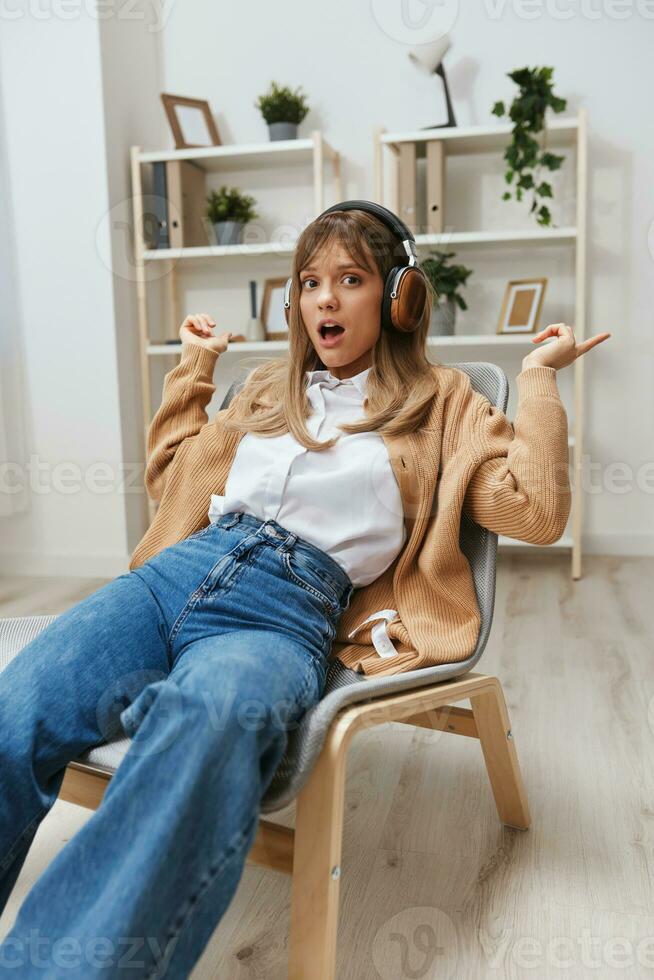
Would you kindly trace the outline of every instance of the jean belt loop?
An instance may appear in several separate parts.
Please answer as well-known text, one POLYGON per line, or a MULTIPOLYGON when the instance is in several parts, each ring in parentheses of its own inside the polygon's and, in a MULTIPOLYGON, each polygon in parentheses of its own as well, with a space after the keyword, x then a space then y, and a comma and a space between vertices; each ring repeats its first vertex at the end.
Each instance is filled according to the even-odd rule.
POLYGON ((281 547, 283 551, 290 551, 293 547, 297 540, 297 535, 292 532, 289 532, 281 547))

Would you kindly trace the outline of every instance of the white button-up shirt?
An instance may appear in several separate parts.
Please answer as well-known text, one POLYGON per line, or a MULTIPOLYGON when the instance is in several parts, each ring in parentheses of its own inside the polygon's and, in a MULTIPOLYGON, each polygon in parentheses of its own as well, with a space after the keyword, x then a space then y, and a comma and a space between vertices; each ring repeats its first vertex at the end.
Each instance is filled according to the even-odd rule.
POLYGON ((383 440, 377 432, 344 433, 335 428, 339 423, 359 421, 366 416, 363 410, 369 368, 351 378, 340 381, 328 370, 306 371, 307 392, 313 411, 306 424, 313 437, 321 441, 339 434, 338 442, 330 449, 320 452, 309 451, 298 443, 291 433, 266 438, 250 431, 241 438, 226 482, 224 495, 212 495, 208 518, 214 523, 222 514, 237 511, 250 514, 262 520, 271 519, 327 553, 342 566, 356 589, 365 586, 381 575, 401 551, 406 538, 401 494, 383 440))

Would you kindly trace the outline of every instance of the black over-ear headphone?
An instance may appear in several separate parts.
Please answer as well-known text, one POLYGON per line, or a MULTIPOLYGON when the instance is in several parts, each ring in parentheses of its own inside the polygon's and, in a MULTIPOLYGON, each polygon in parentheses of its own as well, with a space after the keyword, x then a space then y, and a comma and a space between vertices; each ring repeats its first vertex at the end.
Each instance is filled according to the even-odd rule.
MULTIPOLYGON (((419 266, 414 237, 411 231, 393 212, 374 202, 363 200, 350 200, 334 205, 323 212, 319 217, 335 211, 363 210, 378 218, 395 234, 405 250, 408 261, 403 265, 397 265, 389 273, 386 279, 382 303, 381 318, 382 329, 396 329, 402 332, 413 332, 418 326, 423 315, 427 294, 427 286, 425 276, 419 266)), ((285 285, 284 306, 287 325, 290 317, 292 277, 289 277, 285 285)))

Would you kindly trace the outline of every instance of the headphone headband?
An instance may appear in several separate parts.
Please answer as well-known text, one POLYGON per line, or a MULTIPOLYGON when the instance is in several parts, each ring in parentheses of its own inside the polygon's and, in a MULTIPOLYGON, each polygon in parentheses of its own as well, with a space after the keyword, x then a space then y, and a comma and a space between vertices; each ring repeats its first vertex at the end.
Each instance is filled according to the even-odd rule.
POLYGON ((418 259, 415 246, 415 239, 412 232, 400 218, 387 208, 374 202, 366 200, 348 200, 334 205, 328 208, 319 215, 317 220, 325 215, 337 211, 362 210, 376 217, 385 224, 387 228, 395 234, 403 245, 408 259, 408 265, 418 265, 418 259))

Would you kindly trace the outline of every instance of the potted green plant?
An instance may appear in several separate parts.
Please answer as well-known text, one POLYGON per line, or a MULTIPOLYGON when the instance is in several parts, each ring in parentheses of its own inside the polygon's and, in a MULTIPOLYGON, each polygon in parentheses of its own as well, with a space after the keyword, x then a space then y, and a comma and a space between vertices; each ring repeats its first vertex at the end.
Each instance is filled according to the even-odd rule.
POLYGON ((259 216, 254 207, 256 202, 254 198, 246 194, 242 194, 238 188, 222 185, 218 191, 213 190, 207 197, 206 215, 214 227, 218 245, 225 245, 238 244, 241 240, 244 225, 259 216))
MULTIPOLYGON (((533 196, 530 210, 540 226, 552 225, 550 209, 539 200, 553 198, 551 185, 543 179, 541 168, 552 171, 559 169, 565 157, 549 152, 546 148, 545 113, 549 107, 557 114, 565 109, 567 101, 553 94, 552 79, 553 67, 524 68, 508 73, 508 77, 518 85, 519 91, 508 111, 508 116, 514 124, 510 143, 505 150, 504 157, 508 164, 504 180, 509 184, 517 177, 514 188, 516 200, 521 201, 524 191, 531 191, 533 196), (542 146, 536 137, 542 132, 542 146)), ((503 101, 496 101, 491 112, 499 117, 507 114, 503 101)), ((509 200, 512 196, 510 191, 505 191, 501 199, 509 200)))
POLYGON ((309 112, 309 107, 306 101, 306 97, 299 86, 294 92, 288 87, 280 86, 273 80, 269 90, 258 98, 254 105, 259 109, 269 128, 269 136, 271 141, 297 139, 297 128, 309 112))
POLYGON ((433 306, 429 331, 429 335, 454 335, 457 305, 463 310, 467 309, 467 305, 459 291, 466 283, 473 271, 460 264, 452 264, 448 261, 456 256, 456 252, 442 252, 438 250, 432 250, 421 264, 422 269, 437 295, 437 299, 433 306))

